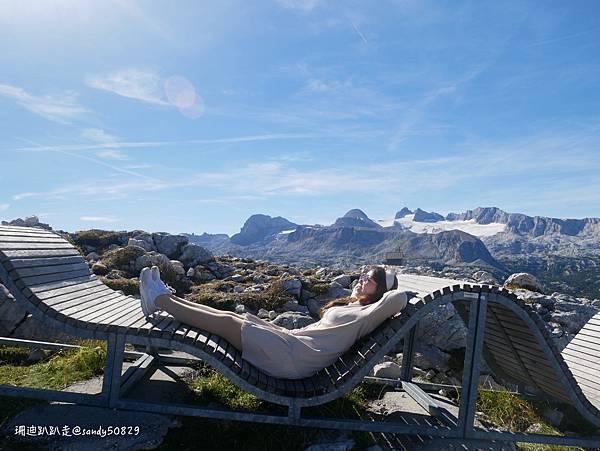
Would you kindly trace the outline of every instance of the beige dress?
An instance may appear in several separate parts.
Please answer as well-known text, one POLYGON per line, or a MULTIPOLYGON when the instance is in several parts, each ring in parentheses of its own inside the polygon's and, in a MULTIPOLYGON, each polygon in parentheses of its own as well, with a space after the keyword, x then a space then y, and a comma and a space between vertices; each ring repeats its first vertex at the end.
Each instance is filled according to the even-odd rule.
POLYGON ((387 318, 401 311, 407 304, 407 294, 399 291, 390 291, 380 301, 363 307, 358 302, 329 308, 319 321, 303 328, 290 330, 274 325, 251 314, 247 314, 241 330, 242 346, 242 357, 268 374, 280 378, 298 379, 310 376, 333 362, 359 339, 373 330, 387 318))

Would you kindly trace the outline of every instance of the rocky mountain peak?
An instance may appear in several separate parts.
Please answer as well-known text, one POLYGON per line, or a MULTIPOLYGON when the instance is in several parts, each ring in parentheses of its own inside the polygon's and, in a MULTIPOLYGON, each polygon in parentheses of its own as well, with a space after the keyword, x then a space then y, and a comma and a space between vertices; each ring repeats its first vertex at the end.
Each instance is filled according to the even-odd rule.
POLYGON ((299 226, 282 217, 273 217, 262 214, 256 214, 249 217, 244 224, 239 233, 232 236, 230 240, 235 244, 242 245, 248 245, 260 241, 269 236, 288 230, 293 230, 299 226))
POLYGON ((400 219, 406 216, 407 215, 413 214, 413 212, 409 209, 407 207, 403 207, 401 210, 396 213, 394 219, 400 219))
POLYGON ((334 224, 334 226, 343 227, 361 227, 374 228, 378 229, 382 227, 375 222, 370 219, 362 210, 358 209, 351 209, 342 217, 337 219, 334 224))
POLYGON ((437 213, 433 212, 427 212, 419 208, 417 208, 414 213, 413 221, 418 222, 437 222, 445 219, 443 216, 437 213))

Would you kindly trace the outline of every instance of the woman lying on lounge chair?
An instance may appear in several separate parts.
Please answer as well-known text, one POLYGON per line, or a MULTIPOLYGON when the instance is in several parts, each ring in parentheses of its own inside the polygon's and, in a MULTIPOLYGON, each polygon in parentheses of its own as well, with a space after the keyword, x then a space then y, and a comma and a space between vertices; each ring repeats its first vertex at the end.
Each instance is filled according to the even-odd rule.
POLYGON ((144 268, 140 275, 141 304, 144 314, 149 315, 159 309, 166 311, 178 320, 222 337, 241 350, 243 358, 272 376, 293 379, 307 377, 332 363, 358 339, 369 333, 386 319, 402 310, 407 304, 409 292, 394 290, 397 285, 395 274, 386 272, 382 267, 372 267, 362 274, 350 297, 331 301, 321 309, 321 319, 317 322, 299 329, 291 330, 274 325, 251 314, 241 315, 190 302, 174 295, 161 280, 158 266, 144 268))

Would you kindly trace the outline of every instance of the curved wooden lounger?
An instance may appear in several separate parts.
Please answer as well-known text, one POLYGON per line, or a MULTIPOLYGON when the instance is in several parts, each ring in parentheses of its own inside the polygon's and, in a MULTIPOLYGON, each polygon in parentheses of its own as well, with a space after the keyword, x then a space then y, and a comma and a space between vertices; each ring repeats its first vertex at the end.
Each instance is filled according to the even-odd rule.
MULTIPOLYGON (((399 289, 415 291, 419 293, 400 314, 387 320, 369 335, 363 338, 333 364, 311 377, 298 380, 280 379, 269 376, 242 359, 240 352, 222 338, 179 322, 164 312, 153 318, 144 318, 137 298, 119 293, 104 285, 90 272, 87 264, 75 247, 56 233, 33 228, 0 226, 0 281, 23 307, 44 324, 76 336, 109 340, 102 394, 98 395, 63 394, 59 391, 44 398, 130 409, 237 420, 334 428, 393 432, 451 437, 474 436, 473 423, 483 328, 477 326, 485 319, 486 301, 492 309, 504 308, 503 314, 530 318, 528 310, 516 303, 509 292, 494 286, 473 284, 445 279, 404 275, 399 276, 399 289), (122 383, 128 376, 121 374, 125 343, 145 345, 151 348, 166 348, 183 351, 199 358, 218 370, 238 386, 262 399, 288 407, 288 417, 227 411, 170 404, 165 405, 121 399, 122 383), (416 324, 438 306, 448 302, 470 306, 469 332, 460 410, 458 419, 439 407, 432 398, 411 381, 410 374, 416 324), (402 387, 423 406, 438 417, 425 425, 412 425, 383 422, 303 418, 300 414, 300 408, 322 404, 340 397, 354 388, 385 355, 393 351, 404 340, 405 360, 402 387)), ((547 357, 549 367, 568 372, 568 367, 548 343, 535 320, 524 319, 540 343, 542 354, 547 357)), ((582 394, 569 372, 565 392, 553 391, 580 408, 589 409, 590 414, 597 415, 595 408, 582 394)), ((42 390, 0 387, 0 393, 18 396, 42 396, 42 390)))

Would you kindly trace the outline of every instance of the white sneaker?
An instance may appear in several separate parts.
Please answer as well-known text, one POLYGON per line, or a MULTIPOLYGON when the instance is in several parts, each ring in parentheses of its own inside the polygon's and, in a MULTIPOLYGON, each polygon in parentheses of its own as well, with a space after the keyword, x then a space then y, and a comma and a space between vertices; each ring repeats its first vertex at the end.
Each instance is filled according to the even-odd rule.
POLYGON ((158 310, 159 310, 154 301, 160 294, 171 294, 171 292, 160 280, 155 281, 152 276, 152 271, 147 267, 142 269, 139 280, 140 282, 141 308, 145 316, 148 316, 158 310))
POLYGON ((161 280, 160 277, 160 271, 158 267, 156 266, 152 266, 151 270, 152 278, 155 281, 161 280))

